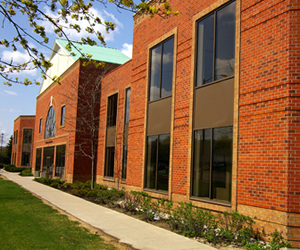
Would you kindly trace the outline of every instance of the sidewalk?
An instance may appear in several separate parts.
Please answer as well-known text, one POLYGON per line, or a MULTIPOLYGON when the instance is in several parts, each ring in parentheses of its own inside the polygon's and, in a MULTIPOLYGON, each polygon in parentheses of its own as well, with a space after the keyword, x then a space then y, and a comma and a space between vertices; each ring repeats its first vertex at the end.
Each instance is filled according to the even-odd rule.
POLYGON ((152 250, 166 249, 179 250, 199 249, 200 250, 217 250, 214 248, 187 238, 158 227, 152 225, 123 214, 87 201, 78 197, 71 195, 61 191, 33 181, 33 177, 22 177, 15 173, 11 173, 1 170, 0 169, 0 174, 4 176, 8 179, 18 184, 29 191, 46 200, 61 209, 83 221, 93 226, 114 237, 119 239, 120 242, 128 244, 137 249, 152 250))

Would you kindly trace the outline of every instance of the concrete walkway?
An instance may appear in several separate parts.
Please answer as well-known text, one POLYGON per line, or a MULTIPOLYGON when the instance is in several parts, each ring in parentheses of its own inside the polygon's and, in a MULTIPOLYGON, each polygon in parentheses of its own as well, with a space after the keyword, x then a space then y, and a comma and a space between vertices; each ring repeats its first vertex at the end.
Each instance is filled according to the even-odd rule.
POLYGON ((42 198, 68 213, 114 237, 119 239, 120 242, 128 244, 137 249, 154 250, 164 249, 181 250, 197 249, 206 250, 215 250, 215 248, 211 247, 163 229, 115 211, 92 203, 80 198, 61 191, 33 181, 33 177, 22 177, 15 173, 10 173, 0 169, 0 174, 24 188, 42 198))

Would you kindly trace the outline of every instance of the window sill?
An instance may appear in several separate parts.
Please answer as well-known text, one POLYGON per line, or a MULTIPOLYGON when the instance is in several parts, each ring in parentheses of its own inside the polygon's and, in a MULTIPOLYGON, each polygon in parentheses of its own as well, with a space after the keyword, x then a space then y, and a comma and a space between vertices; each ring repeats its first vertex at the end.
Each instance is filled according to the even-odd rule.
POLYGON ((157 190, 146 188, 145 187, 143 191, 150 193, 152 193, 155 197, 155 194, 161 195, 168 196, 168 191, 157 190))
POLYGON ((195 201, 207 203, 211 203, 210 204, 223 206, 230 207, 232 206, 230 202, 222 201, 218 200, 214 200, 203 198, 192 196, 191 195, 190 200, 195 201))
POLYGON ((115 181, 114 177, 112 177, 104 176, 103 179, 103 181, 115 182, 115 181))
POLYGON ((173 95, 170 95, 160 98, 150 101, 148 101, 149 104, 152 103, 165 99, 173 97, 171 96, 173 95))
POLYGON ((204 87, 219 83, 220 82, 226 81, 234 78, 234 76, 230 76, 230 77, 223 78, 219 80, 214 81, 209 83, 203 84, 199 86, 195 86, 195 89, 203 88, 204 87))

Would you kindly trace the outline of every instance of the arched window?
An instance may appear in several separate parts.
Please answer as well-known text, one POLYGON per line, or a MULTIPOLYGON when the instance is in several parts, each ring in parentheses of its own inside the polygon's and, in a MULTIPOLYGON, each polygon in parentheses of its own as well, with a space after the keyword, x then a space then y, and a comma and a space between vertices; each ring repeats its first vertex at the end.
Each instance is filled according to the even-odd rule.
POLYGON ((51 106, 48 112, 46 123, 45 130, 45 138, 54 137, 55 135, 55 113, 53 107, 51 106))

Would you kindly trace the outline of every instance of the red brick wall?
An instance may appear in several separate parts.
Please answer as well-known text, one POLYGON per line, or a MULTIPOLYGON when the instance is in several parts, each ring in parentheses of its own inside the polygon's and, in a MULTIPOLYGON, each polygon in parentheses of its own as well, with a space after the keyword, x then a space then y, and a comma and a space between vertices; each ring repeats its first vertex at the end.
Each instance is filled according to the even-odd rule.
MULTIPOLYGON (((34 132, 35 120, 35 116, 28 116, 22 115, 15 119, 14 124, 13 136, 17 135, 16 134, 16 130, 18 133, 17 138, 13 138, 12 149, 11 160, 11 164, 13 164, 19 167, 21 166, 22 156, 23 133, 23 129, 33 129, 32 132, 32 146, 34 142, 34 132)), ((30 165, 31 167, 33 157, 31 153, 30 161, 30 165)))
MULTIPOLYGON (((116 130, 115 153, 114 178, 112 181, 115 183, 112 185, 118 185, 121 177, 122 161, 123 138, 124 120, 124 112, 125 90, 126 88, 130 87, 132 70, 131 61, 128 62, 116 68, 106 75, 102 82, 102 86, 100 108, 100 120, 98 138, 97 169, 97 179, 103 180, 104 172, 105 152, 106 142, 105 144, 106 136, 106 125, 107 107, 108 97, 118 92, 118 100, 117 119, 116 130)), ((129 136, 130 140, 132 140, 130 135, 134 129, 131 123, 132 118, 134 115, 134 109, 130 106, 130 115, 129 117, 130 121, 129 136)), ((127 174, 127 181, 130 182, 135 178, 136 173, 133 174, 133 168, 127 174)), ((132 146, 133 142, 129 141, 128 144, 129 148, 132 146)), ((130 104, 131 106, 133 101, 132 97, 130 104)), ((131 158, 127 161, 132 162, 131 158)), ((131 97, 132 95, 132 88, 131 90, 131 97)))
POLYGON ((238 166, 239 170, 238 203, 291 212, 299 212, 300 189, 299 148, 300 144, 299 131, 299 88, 298 84, 300 79, 299 70, 299 44, 293 41, 299 39, 299 11, 291 10, 297 6, 290 5, 290 1, 249 1, 243 2, 242 9, 241 58, 239 130, 239 157, 238 166))

